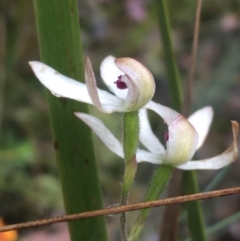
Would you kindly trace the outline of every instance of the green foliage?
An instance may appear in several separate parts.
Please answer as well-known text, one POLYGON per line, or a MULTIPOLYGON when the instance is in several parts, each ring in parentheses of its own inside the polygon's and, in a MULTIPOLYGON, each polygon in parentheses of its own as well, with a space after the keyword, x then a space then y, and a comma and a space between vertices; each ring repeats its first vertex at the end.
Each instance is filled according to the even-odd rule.
POLYGON ((6 216, 11 219, 14 218, 19 221, 26 221, 33 218, 44 217, 48 212, 52 213, 62 209, 63 205, 61 199, 60 185, 56 176, 52 174, 50 165, 45 167, 45 172, 41 171, 40 165, 37 169, 36 163, 34 162, 35 156, 33 152, 33 143, 25 142, 10 148, 2 149, 0 152, 1 161, 0 178, 0 200, 1 204, 0 211, 1 215, 6 216))

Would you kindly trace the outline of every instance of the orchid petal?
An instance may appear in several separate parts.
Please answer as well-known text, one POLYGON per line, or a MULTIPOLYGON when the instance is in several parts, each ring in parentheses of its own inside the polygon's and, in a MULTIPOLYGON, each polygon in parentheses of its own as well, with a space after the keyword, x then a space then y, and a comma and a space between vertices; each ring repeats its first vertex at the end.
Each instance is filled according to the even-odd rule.
POLYGON ((138 149, 136 155, 136 157, 137 163, 144 162, 148 162, 154 164, 163 164, 163 162, 160 156, 144 150, 138 149))
POLYGON ((236 121, 232 121, 232 123, 233 141, 231 145, 226 151, 221 154, 211 158, 207 159, 194 161, 190 161, 187 163, 183 165, 177 166, 177 168, 185 170, 210 169, 219 169, 231 163, 236 160, 238 154, 237 139, 238 135, 239 127, 238 123, 236 121))
POLYGON ((196 149, 198 141, 198 135, 195 129, 187 119, 177 112, 167 107, 151 101, 144 107, 154 111, 161 116, 168 125, 168 132, 169 137, 166 144, 167 148, 165 154, 165 160, 164 158, 165 163, 173 165, 177 165, 185 163, 191 159, 196 149))
POLYGON ((188 119, 189 122, 191 123, 198 133, 199 137, 197 148, 198 149, 202 146, 209 131, 210 126, 212 122, 213 116, 213 111, 212 107, 208 106, 197 111, 191 115, 188 119))
MULTIPOLYGON (((72 99, 89 104, 93 104, 88 92, 86 85, 80 82, 65 76, 61 74, 52 68, 48 66, 43 63, 36 61, 31 61, 29 63, 33 70, 36 76, 43 85, 47 88, 55 95, 58 97, 63 97, 72 99)), ((103 90, 97 89, 97 92, 99 96, 101 104, 105 111, 109 113, 116 111, 120 111, 118 112, 124 111, 123 101, 117 97, 103 90)))
POLYGON ((117 58, 116 60, 115 58, 115 63, 118 68, 126 74, 122 78, 122 82, 123 80, 127 86, 128 92, 124 102, 126 107, 126 111, 133 111, 141 109, 144 106, 151 100, 154 94, 155 90, 155 82, 153 77, 151 73, 147 68, 137 61, 131 58, 117 58))
POLYGON ((155 154, 163 154, 165 151, 163 146, 159 141, 155 135, 152 131, 147 114, 147 110, 145 109, 141 109, 139 113, 140 125, 140 132, 139 134, 140 142, 151 152, 155 154))
POLYGON ((125 99, 127 95, 128 91, 128 89, 118 89, 115 83, 113 82, 117 81, 118 77, 124 75, 126 75, 116 66, 115 61, 116 58, 112 56, 107 56, 102 62, 100 66, 100 70, 101 76, 104 82, 113 93, 117 96, 122 99, 125 99))
POLYGON ((76 112, 75 115, 89 126, 94 132, 103 142, 110 150, 119 156, 123 158, 124 157, 123 150, 123 146, 106 127, 103 123, 102 121, 95 117, 84 113, 76 112))

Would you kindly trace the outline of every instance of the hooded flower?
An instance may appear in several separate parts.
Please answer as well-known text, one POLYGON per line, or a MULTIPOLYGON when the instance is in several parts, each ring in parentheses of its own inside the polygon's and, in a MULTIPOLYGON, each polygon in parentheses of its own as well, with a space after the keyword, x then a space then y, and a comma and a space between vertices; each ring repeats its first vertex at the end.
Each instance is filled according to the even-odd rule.
MULTIPOLYGON (((192 115, 187 119, 177 112, 167 107, 151 101, 145 107, 154 111, 168 124, 168 131, 165 136, 166 148, 162 145, 158 139, 153 133, 148 120, 146 108, 140 111, 140 122, 141 126, 140 131, 140 141, 149 151, 138 149, 136 155, 137 162, 148 162, 156 164, 166 164, 174 166, 180 169, 190 170, 199 169, 219 169, 231 163, 236 159, 238 152, 237 147, 238 125, 237 121, 232 121, 233 141, 230 147, 226 151, 221 154, 211 158, 197 161, 191 160, 196 150, 201 147, 208 133, 210 125, 212 121, 213 111, 211 107, 206 107, 199 110, 192 115)), ((112 134, 99 119, 90 115, 79 113, 74 114, 83 121, 96 133, 109 149, 121 157, 123 157, 123 149, 122 145, 112 134)))
POLYGON ((80 82, 65 76, 43 63, 35 61, 29 62, 36 76, 42 84, 58 97, 63 97, 73 99, 78 101, 95 105, 99 110, 106 113, 119 112, 129 112, 137 110, 143 107, 151 100, 155 90, 155 83, 152 75, 147 68, 137 61, 131 58, 115 58, 111 56, 107 56, 103 61, 100 68, 102 78, 107 86, 115 95, 103 90, 97 88, 95 77, 89 57, 85 58, 85 77, 86 85, 80 82))

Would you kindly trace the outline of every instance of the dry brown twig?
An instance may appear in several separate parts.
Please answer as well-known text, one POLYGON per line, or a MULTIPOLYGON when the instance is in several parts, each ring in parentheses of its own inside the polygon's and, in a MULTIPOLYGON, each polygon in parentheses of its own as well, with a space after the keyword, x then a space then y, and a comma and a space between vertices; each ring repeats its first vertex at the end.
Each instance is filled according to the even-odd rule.
POLYGON ((185 97, 184 104, 183 109, 184 107, 183 113, 186 117, 187 115, 188 117, 190 108, 192 97, 192 88, 195 71, 196 65, 197 52, 198 48, 198 44, 200 28, 200 21, 202 5, 202 0, 198 0, 197 3, 195 20, 194 31, 193 43, 192 50, 192 54, 191 63, 189 71, 188 76, 186 87, 185 97))
POLYGON ((33 227, 47 225, 62 222, 72 221, 78 219, 82 219, 94 217, 120 213, 122 212, 138 210, 148 208, 174 204, 178 203, 182 203, 192 201, 200 200, 217 197, 231 195, 236 194, 240 194, 240 186, 235 188, 231 188, 207 192, 188 195, 152 201, 126 205, 93 211, 90 211, 81 213, 62 216, 52 218, 48 219, 39 220, 16 224, 0 227, 0 232, 4 232, 7 231, 20 229, 33 227))

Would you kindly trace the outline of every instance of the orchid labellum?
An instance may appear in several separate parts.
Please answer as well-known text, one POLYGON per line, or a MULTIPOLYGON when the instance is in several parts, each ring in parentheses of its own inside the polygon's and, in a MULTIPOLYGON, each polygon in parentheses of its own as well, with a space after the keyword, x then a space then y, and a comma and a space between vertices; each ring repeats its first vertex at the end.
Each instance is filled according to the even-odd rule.
POLYGON ((97 88, 95 77, 90 60, 87 56, 85 62, 85 77, 86 85, 80 82, 65 76, 61 74, 52 68, 40 62, 34 61, 29 62, 36 76, 42 84, 58 97, 63 97, 73 99, 78 101, 95 105, 99 110, 106 113, 119 112, 129 112, 138 110, 147 104, 153 97, 155 90, 155 83, 152 75, 147 68, 137 61, 131 58, 115 58, 111 56, 107 56, 103 61, 100 68, 102 78, 107 86, 115 95, 103 90, 97 88))

